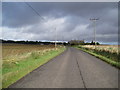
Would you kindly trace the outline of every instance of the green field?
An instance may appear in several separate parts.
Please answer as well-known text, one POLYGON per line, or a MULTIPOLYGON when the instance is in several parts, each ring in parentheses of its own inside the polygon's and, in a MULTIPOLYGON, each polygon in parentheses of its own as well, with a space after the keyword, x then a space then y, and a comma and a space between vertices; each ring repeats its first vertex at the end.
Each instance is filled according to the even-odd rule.
POLYGON ((75 46, 75 47, 84 51, 92 55, 96 56, 96 57, 101 59, 101 60, 105 61, 110 64, 118 68, 120 68, 120 63, 119 59, 120 55, 119 50, 119 46, 115 45, 96 45, 96 48, 95 45, 77 45, 79 46, 75 46))
POLYGON ((2 71, 2 77, 3 75, 2 82, 2 88, 6 88, 7 87, 18 80, 23 77, 27 74, 29 73, 40 66, 46 63, 54 57, 58 55, 64 51, 66 49, 62 46, 57 46, 59 47, 55 48, 54 45, 35 45, 19 44, 3 44, 2 47, 3 60, 2 71))

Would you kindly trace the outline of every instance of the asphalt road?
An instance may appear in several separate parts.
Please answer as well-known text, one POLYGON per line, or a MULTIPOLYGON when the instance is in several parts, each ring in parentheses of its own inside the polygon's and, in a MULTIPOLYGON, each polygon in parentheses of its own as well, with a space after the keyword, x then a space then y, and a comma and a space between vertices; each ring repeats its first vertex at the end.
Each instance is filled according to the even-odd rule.
POLYGON ((9 87, 10 88, 118 88, 118 69, 115 68, 99 59, 84 52, 76 49, 74 48, 69 48, 64 52, 47 63, 40 67, 35 70, 9 87))

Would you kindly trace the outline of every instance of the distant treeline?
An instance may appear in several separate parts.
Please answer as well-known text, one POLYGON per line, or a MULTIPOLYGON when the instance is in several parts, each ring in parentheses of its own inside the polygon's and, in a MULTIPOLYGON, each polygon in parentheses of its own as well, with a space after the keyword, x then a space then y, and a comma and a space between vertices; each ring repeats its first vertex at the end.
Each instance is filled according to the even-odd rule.
MULTIPOLYGON (((56 43, 54 42, 49 42, 45 41, 47 42, 37 41, 21 41, 7 40, 0 40, 1 43, 10 43, 23 44, 34 44, 47 45, 54 45, 56 43)), ((72 41, 68 41, 68 43, 62 42, 57 42, 58 45, 95 45, 95 42, 91 41, 90 43, 86 42, 83 41, 85 40, 70 40, 72 41)), ((97 43, 96 41, 96 45, 99 45, 98 41, 97 43)))
MULTIPOLYGON (((67 43, 70 45, 95 45, 95 42, 93 41, 89 42, 91 43, 85 42, 83 41, 85 40, 72 40, 67 43)), ((100 43, 98 42, 96 42, 96 45, 100 45, 100 43)))
MULTIPOLYGON (((47 45, 54 45, 56 43, 54 42, 48 42, 36 41, 20 41, 8 40, 0 40, 1 43, 10 43, 23 44, 34 44, 47 45)), ((62 42, 57 42, 57 44, 62 45, 60 44, 66 45, 68 43, 62 42)))

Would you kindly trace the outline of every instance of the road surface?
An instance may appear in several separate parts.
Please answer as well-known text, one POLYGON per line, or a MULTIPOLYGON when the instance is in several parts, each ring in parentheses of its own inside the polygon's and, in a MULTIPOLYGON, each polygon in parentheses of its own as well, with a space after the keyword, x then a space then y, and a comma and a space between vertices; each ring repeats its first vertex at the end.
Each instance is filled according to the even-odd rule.
POLYGON ((118 69, 115 68, 103 61, 80 50, 78 50, 74 48, 69 47, 67 50, 47 63, 40 67, 35 70, 9 87, 10 88, 118 88, 118 69))

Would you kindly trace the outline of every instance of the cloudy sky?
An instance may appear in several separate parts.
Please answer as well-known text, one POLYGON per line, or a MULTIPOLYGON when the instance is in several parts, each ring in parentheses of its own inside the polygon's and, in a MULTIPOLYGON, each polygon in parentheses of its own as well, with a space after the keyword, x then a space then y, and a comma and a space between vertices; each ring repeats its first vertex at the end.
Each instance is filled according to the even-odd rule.
POLYGON ((32 8, 29 7, 26 3, 22 2, 3 2, 2 5, 2 27, 3 33, 1 38, 8 40, 55 40, 56 38, 55 37, 57 36, 57 40, 64 40, 66 41, 76 39, 88 41, 88 42, 94 40, 94 30, 93 25, 94 25, 92 21, 90 21, 90 18, 99 18, 99 19, 96 23, 96 40, 102 43, 110 43, 112 44, 117 43, 118 39, 118 3, 116 2, 89 2, 55 2, 57 3, 49 2, 27 2, 32 8), (40 14, 35 13, 34 9, 40 14))

